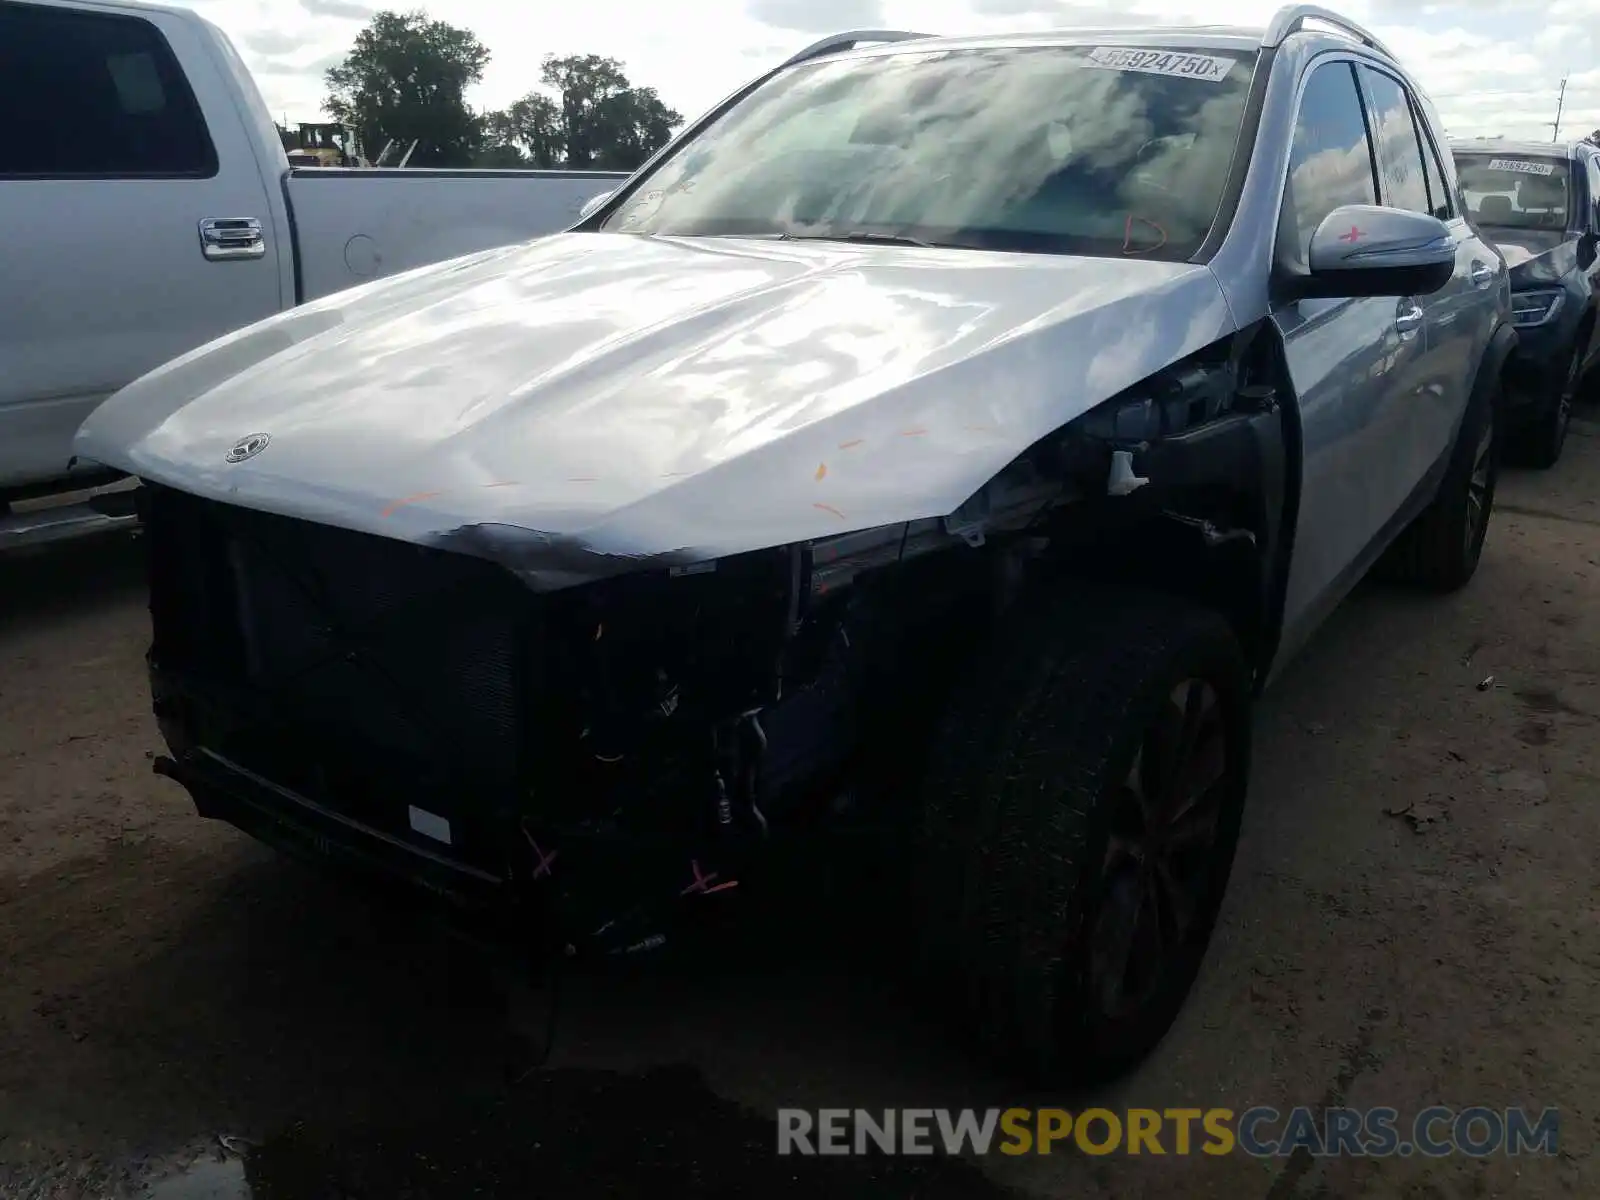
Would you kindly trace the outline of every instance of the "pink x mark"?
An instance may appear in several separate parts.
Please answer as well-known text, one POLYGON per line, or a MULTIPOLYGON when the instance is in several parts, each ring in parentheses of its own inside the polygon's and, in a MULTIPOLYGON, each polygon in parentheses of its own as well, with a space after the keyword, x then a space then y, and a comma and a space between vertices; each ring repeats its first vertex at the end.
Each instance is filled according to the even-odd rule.
POLYGON ((1364 236, 1364 232, 1353 225, 1347 234, 1340 235, 1339 240, 1354 243, 1364 236))
POLYGON ((691 860, 691 867, 694 878, 690 885, 683 889, 680 895, 688 895, 692 893, 708 894, 727 890, 738 886, 738 880, 732 880, 713 886, 708 886, 718 877, 718 873, 703 874, 696 860, 691 860))
POLYGON ((547 854, 541 849, 536 841, 530 836, 528 840, 538 861, 535 867, 532 878, 536 879, 552 875, 551 867, 559 852, 554 850, 547 854))

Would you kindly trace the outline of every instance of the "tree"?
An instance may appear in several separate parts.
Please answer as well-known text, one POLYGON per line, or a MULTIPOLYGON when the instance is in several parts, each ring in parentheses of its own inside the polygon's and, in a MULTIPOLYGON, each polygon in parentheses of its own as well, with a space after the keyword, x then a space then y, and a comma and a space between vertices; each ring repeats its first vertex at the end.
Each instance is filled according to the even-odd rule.
POLYGON ((382 11, 373 16, 342 63, 325 72, 329 94, 323 105, 337 121, 355 128, 366 153, 376 156, 392 138, 401 149, 418 141, 411 161, 417 165, 462 166, 469 164, 480 141, 481 123, 465 102, 466 88, 480 80, 491 54, 470 31, 428 18, 423 12, 382 11))
POLYGON ((484 145, 473 159, 472 167, 484 169, 524 169, 532 165, 526 155, 515 145, 499 142, 491 142, 484 145))
POLYGON ((527 165, 544 168, 634 170, 669 139, 683 117, 662 102, 654 89, 632 86, 618 60, 594 55, 548 56, 543 60, 540 81, 555 97, 532 91, 502 112, 490 114, 484 121, 485 156, 514 149, 527 165))
POLYGON ((547 168, 565 164, 564 144, 561 137, 560 110, 551 98, 531 92, 502 111, 488 114, 484 121, 484 141, 486 149, 478 165, 493 165, 483 159, 510 152, 516 155, 520 165, 547 168))

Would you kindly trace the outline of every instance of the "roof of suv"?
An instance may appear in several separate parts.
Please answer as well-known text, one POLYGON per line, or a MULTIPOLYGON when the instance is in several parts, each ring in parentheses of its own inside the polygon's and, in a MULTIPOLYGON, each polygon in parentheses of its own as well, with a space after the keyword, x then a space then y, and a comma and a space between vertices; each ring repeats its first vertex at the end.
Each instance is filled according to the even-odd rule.
POLYGON ((1286 5, 1265 25, 1208 24, 1194 25, 1077 27, 1042 31, 950 36, 882 31, 855 31, 834 35, 797 54, 788 65, 825 55, 870 56, 937 49, 973 49, 986 47, 1063 46, 1103 43, 1110 37, 1125 45, 1182 50, 1213 49, 1251 51, 1274 48, 1295 37, 1308 37, 1343 45, 1354 43, 1392 60, 1394 56, 1368 30, 1319 5, 1286 5))
POLYGON ((1109 36, 1121 41, 1154 46, 1168 45, 1187 48, 1203 45, 1243 49, 1260 48, 1262 30, 1230 26, 1213 25, 1180 27, 1077 27, 1047 30, 967 35, 935 35, 882 44, 866 44, 859 47, 863 52, 924 49, 935 43, 940 47, 1058 45, 1070 45, 1104 41, 1109 36))
POLYGON ((1577 156, 1579 143, 1574 141, 1555 143, 1526 139, 1486 138, 1452 138, 1449 144, 1452 151, 1472 153, 1506 153, 1524 157, 1572 159, 1577 156))
MULTIPOLYGON (((1190 26, 1166 26, 1088 27, 1026 32, 941 36, 936 35, 886 43, 868 42, 836 53, 849 56, 866 56, 925 50, 935 46, 941 49, 976 49, 989 47, 1064 46, 1102 43, 1110 39, 1127 46, 1192 50, 1219 50, 1254 51, 1262 49, 1266 29, 1227 25, 1194 25, 1190 26)), ((1341 32, 1307 28, 1302 34, 1323 37, 1343 44, 1354 40, 1341 32)))

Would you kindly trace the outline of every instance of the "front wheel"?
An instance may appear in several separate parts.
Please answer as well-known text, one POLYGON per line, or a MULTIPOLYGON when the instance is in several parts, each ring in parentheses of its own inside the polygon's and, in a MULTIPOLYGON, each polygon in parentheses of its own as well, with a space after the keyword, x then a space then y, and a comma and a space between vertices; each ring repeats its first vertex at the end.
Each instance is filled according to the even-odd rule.
POLYGON ((985 1048, 1018 1073, 1040 1079, 1104 1080, 1129 1070, 1161 1040, 1180 1010, 1205 954, 1233 861, 1248 778, 1251 681, 1240 646, 1225 621, 1202 608, 1162 596, 1120 590, 1044 594, 1008 625, 946 715, 929 770, 917 863, 923 962, 985 1048))
POLYGON ((1567 437, 1573 405, 1582 380, 1584 358, 1588 337, 1586 332, 1581 331, 1561 381, 1538 405, 1524 427, 1518 430, 1510 448, 1520 464, 1537 469, 1547 469, 1559 461, 1567 437))

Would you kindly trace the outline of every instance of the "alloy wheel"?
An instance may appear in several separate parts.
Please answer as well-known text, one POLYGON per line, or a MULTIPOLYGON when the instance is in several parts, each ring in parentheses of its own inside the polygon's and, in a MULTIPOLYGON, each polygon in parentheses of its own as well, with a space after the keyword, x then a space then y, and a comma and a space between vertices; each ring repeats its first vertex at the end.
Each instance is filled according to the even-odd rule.
POLYGON ((1100 901, 1091 926, 1088 992, 1103 1016, 1114 1020, 1137 1011, 1155 994, 1174 955, 1181 952, 1210 899, 1221 809, 1222 786, 1229 765, 1226 717, 1216 690, 1204 680, 1188 677, 1171 690, 1145 733, 1127 777, 1111 796, 1111 828, 1100 880, 1100 901))
POLYGON ((1558 400, 1558 437, 1563 437, 1569 422, 1577 391, 1581 380, 1584 351, 1584 345, 1579 345, 1574 352, 1558 400))
POLYGON ((1493 449, 1494 431, 1493 420, 1487 420, 1475 450, 1472 470, 1468 482, 1466 519, 1463 524, 1467 548, 1470 554, 1486 523, 1493 484, 1493 449))

